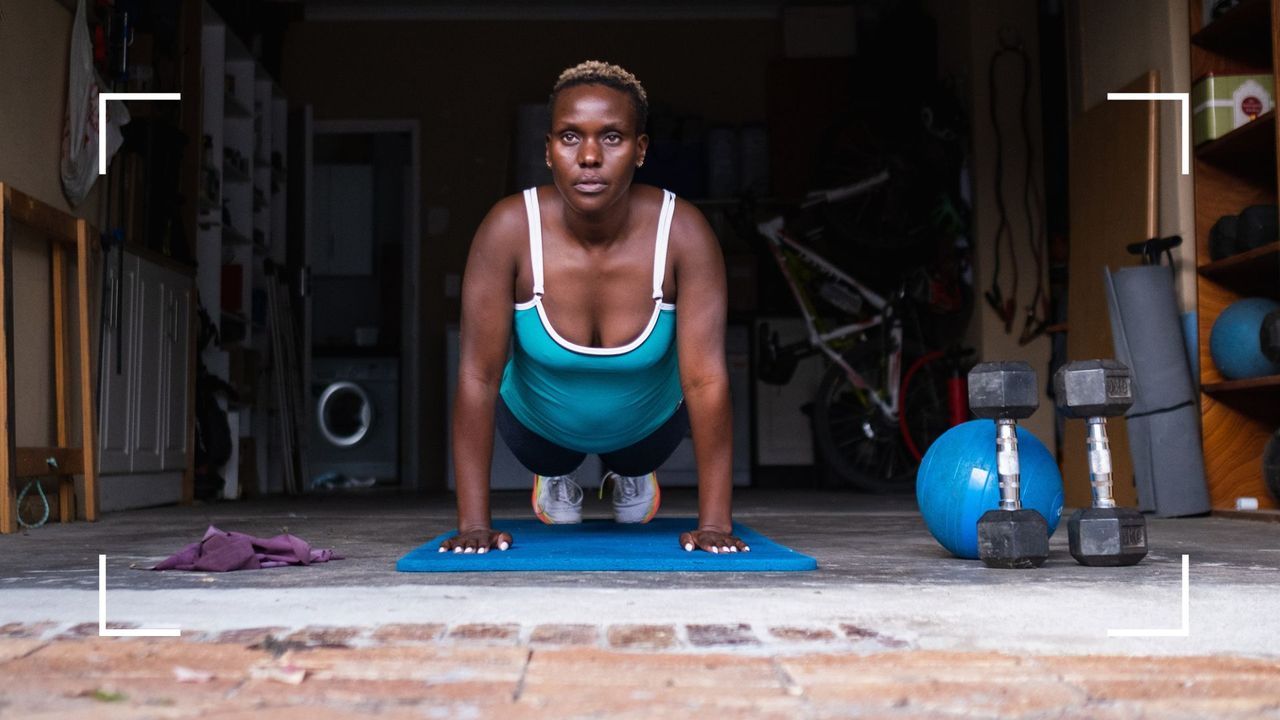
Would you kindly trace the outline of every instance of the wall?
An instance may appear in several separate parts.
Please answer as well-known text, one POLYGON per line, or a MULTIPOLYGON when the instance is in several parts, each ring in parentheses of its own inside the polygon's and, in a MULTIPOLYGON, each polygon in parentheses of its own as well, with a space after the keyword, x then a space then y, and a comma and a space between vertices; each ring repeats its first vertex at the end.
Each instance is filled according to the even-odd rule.
MULTIPOLYGON (((1069 71, 1074 80, 1068 97, 1072 118, 1100 102, 1105 102, 1106 93, 1120 88, 1150 69, 1158 73, 1160 92, 1190 92, 1192 80, 1190 76, 1188 7, 1186 0, 1070 0, 1067 4, 1070 60, 1069 71)), ((1193 185, 1191 175, 1181 175, 1181 129, 1178 102, 1160 102, 1159 107, 1159 231, 1161 236, 1179 234, 1185 239, 1178 256, 1179 274, 1177 289, 1183 312, 1196 309, 1193 185)))
MULTIPOLYGON (((1042 391, 1040 411, 1021 423, 1053 450, 1054 427, 1052 405, 1045 392, 1051 345, 1046 335, 1024 346, 1017 344, 1025 310, 1034 289, 1035 266, 1027 244, 1028 230, 1022 203, 1021 179, 1024 175, 1027 159, 1018 123, 1023 73, 1017 61, 1005 55, 997 67, 998 116, 1003 144, 1004 166, 1003 185, 1005 202, 1016 246, 1019 283, 1013 332, 1006 333, 1002 322, 981 296, 990 287, 994 273, 993 244, 999 221, 994 189, 996 143, 989 108, 991 89, 987 67, 1003 32, 1019 38, 1031 59, 1028 121, 1033 142, 1033 171, 1035 178, 1044 178, 1040 101, 1037 3, 1020 0, 928 0, 924 3, 940 26, 938 56, 940 76, 955 75, 966 89, 971 137, 970 171, 973 195, 973 247, 975 306, 965 342, 976 349, 979 361, 1023 360, 1038 371, 1042 391), (946 28, 961 28, 950 33, 946 28)), ((1001 287, 1006 296, 1010 291, 1007 249, 1002 257, 1001 287)), ((1033 211, 1044 218, 1043 201, 1033 211)), ((1043 179, 1039 183, 1043 199, 1043 179)))
POLYGON ((651 98, 685 112, 699 113, 712 122, 764 121, 767 60, 777 55, 777 25, 770 20, 593 21, 442 21, 351 22, 311 21, 291 25, 285 37, 281 83, 292 107, 312 103, 315 119, 415 119, 420 121, 423 225, 421 264, 423 379, 421 464, 425 487, 442 487, 445 463, 444 324, 457 316, 456 301, 444 297, 446 276, 461 274, 472 234, 490 206, 508 192, 517 105, 544 101, 559 71, 586 58, 602 58, 624 65, 642 79, 651 98), (431 208, 447 209, 448 221, 432 235, 431 208))
MULTIPOLYGON (((64 121, 70 31, 73 15, 63 4, 50 0, 31 0, 15 3, 4 3, 0 18, 0 180, 55 207, 97 222, 98 204, 97 187, 79 208, 70 209, 62 193, 59 171, 61 137, 64 121)), ((48 246, 41 238, 23 229, 17 229, 14 236, 14 322, 16 441, 19 446, 48 445, 55 439, 52 428, 52 346, 48 246)), ((79 411, 71 412, 73 429, 79 427, 79 411)))

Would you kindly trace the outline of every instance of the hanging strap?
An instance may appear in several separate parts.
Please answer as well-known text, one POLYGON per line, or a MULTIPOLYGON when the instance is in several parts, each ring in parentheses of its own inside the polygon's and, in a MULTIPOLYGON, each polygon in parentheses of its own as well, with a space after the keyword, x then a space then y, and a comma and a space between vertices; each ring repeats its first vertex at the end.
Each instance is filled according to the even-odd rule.
POLYGON ((533 293, 535 298, 543 296, 544 290, 542 240, 540 214, 536 188, 530 188, 523 191, 529 227, 531 262, 533 281, 533 293))
POLYGON ((674 193, 664 190, 663 202, 658 227, 654 258, 653 283, 653 297, 655 301, 660 302, 663 296, 663 284, 665 273, 666 258, 671 224, 676 204, 674 193))

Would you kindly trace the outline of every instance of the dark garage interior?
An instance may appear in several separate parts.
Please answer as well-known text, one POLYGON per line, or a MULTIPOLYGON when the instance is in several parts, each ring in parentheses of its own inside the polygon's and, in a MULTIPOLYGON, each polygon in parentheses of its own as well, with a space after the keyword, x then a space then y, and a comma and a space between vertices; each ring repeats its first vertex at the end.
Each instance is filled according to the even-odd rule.
MULTIPOLYGON (((1280 546, 1280 232, 1277 225, 1276 0, 857 0, 853 2, 436 2, 432 0, 20 0, 0 3, 0 250, 0 599, 0 718, 23 707, 60 717, 114 709, 129 717, 308 712, 317 716, 650 717, 690 711, 742 716, 1261 717, 1280 708, 1271 631, 1280 546), (723 362, 680 362, 690 423, 662 456, 644 524, 624 528, 610 453, 589 451, 571 475, 584 535, 545 516, 546 486, 497 430, 482 506, 474 498, 473 421, 476 334, 503 319, 463 307, 488 258, 475 250, 503 202, 521 208, 517 245, 529 249, 521 191, 540 187, 549 279, 564 261, 552 209, 575 198, 552 168, 560 73, 590 59, 630 71, 647 94, 646 139, 630 186, 674 192, 671 288, 686 274, 688 217, 706 218, 724 305, 713 324, 676 334, 671 347, 723 347, 723 362), (698 539, 732 491, 732 536, 759 538, 751 558, 717 557, 698 539), (480 506, 515 542, 436 556, 480 506), (719 366, 729 407, 713 417, 688 373, 719 366), (666 526, 655 555, 610 552, 666 526), (108 636, 113 631, 182 626, 182 638, 108 636), (529 566, 519 563, 545 537, 568 544, 529 566), (732 439, 715 461, 702 438, 732 439)), ((513 330, 511 375, 526 356, 513 330)), ((536 305, 553 345, 569 347, 536 305)))

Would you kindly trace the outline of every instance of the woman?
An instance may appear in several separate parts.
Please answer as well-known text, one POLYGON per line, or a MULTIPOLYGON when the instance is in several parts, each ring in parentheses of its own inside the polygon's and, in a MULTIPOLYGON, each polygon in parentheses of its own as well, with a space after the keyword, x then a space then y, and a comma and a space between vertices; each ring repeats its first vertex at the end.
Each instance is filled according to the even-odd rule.
POLYGON ((750 549, 731 533, 731 408, 724 348, 726 293, 723 260, 711 228, 695 207, 655 187, 631 184, 635 169, 643 164, 647 145, 645 92, 633 75, 616 66, 591 60, 562 72, 551 94, 552 125, 546 139, 546 161, 555 183, 498 201, 482 222, 473 240, 463 281, 459 372, 453 432, 459 533, 441 544, 440 551, 478 553, 511 547, 511 535, 491 529, 488 488, 494 423, 517 458, 534 473, 533 507, 538 517, 548 523, 580 522, 583 492, 570 475, 588 453, 597 453, 608 470, 618 522, 647 522, 657 510, 661 495, 654 472, 691 428, 699 478, 699 525, 678 537, 685 551, 738 552, 750 549))

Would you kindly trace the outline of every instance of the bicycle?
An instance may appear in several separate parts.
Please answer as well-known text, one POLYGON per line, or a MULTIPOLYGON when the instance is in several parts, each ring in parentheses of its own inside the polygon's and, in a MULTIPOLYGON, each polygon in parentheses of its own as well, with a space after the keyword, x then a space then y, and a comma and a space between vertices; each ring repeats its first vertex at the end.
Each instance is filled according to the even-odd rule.
MULTIPOLYGON (((968 418, 961 369, 968 353, 957 350, 944 351, 928 348, 919 320, 916 299, 927 293, 928 277, 919 269, 906 273, 888 297, 881 295, 791 235, 780 216, 757 225, 803 314, 808 337, 795 343, 779 345, 776 333, 761 332, 758 371, 761 381, 779 385, 788 382, 800 359, 821 353, 829 362, 812 405, 811 417, 817 448, 827 466, 843 481, 870 492, 890 492, 906 489, 925 449, 946 429, 968 418)), ((803 207, 857 197, 887 182, 886 172, 857 183, 821 193, 811 193, 803 207)))

